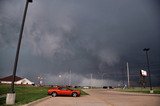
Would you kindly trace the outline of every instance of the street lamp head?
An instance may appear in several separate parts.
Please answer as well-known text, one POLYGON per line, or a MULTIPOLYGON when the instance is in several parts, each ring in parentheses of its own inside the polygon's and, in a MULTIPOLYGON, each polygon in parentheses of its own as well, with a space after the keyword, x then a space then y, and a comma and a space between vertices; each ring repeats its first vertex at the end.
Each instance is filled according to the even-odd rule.
POLYGON ((149 51, 151 49, 149 48, 144 48, 143 51, 149 51))
POLYGON ((61 75, 57 76, 60 78, 63 76, 61 75))
POLYGON ((28 0, 28 2, 32 3, 34 1, 32 0, 28 0))

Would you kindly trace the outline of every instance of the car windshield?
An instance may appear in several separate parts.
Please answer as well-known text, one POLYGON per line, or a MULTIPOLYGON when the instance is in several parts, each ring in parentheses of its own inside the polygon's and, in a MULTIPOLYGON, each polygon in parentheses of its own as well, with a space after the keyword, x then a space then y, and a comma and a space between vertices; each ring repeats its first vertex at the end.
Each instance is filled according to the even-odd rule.
POLYGON ((62 87, 58 89, 62 90, 68 90, 68 89, 64 87, 62 87))

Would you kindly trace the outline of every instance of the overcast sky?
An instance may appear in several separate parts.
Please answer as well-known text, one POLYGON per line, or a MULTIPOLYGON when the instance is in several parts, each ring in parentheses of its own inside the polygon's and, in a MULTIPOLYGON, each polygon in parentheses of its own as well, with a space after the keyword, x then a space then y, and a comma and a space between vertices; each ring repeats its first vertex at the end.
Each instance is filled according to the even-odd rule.
MULTIPOLYGON (((149 57, 151 69, 152 81, 154 85, 160 85, 160 11, 160 4, 159 0, 33 0, 33 3, 30 3, 29 6, 25 24, 22 43, 19 58, 18 68, 16 75, 21 77, 25 77, 37 83, 37 77, 41 76, 45 78, 43 81, 47 84, 67 84, 70 79, 70 69, 71 71, 71 83, 75 85, 86 85, 91 83, 91 73, 92 75, 92 84, 97 85, 102 84, 102 77, 104 78, 103 85, 114 85, 126 83, 127 79, 126 72, 126 63, 129 63, 131 78, 131 82, 133 85, 138 83, 139 79, 139 70, 143 69, 147 71, 146 62, 146 56, 142 49, 146 48, 150 48, 149 57)), ((22 18, 25 5, 25 0, 0 0, 0 77, 11 75, 13 71, 13 67, 16 51, 22 18)))

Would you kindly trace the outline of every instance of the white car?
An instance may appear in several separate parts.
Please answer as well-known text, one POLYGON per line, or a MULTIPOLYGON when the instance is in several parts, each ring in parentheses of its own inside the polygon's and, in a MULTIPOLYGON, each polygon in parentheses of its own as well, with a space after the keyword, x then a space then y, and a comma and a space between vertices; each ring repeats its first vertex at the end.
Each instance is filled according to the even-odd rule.
POLYGON ((82 87, 85 89, 89 89, 89 87, 87 86, 82 87))

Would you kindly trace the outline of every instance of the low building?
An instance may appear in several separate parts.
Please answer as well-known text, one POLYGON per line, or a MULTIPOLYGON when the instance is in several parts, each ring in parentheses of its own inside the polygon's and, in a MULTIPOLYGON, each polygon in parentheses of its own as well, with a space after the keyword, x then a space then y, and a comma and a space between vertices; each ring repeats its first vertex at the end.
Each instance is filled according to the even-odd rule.
MULTIPOLYGON (((15 77, 15 82, 13 83, 18 84, 20 84, 27 85, 25 84, 32 85, 35 83, 33 82, 32 82, 28 79, 27 78, 23 78, 16 76, 15 77)), ((0 78, 0 83, 5 84, 11 84, 12 82, 13 76, 11 75, 12 76, 3 77, 5 78, 0 78)))

